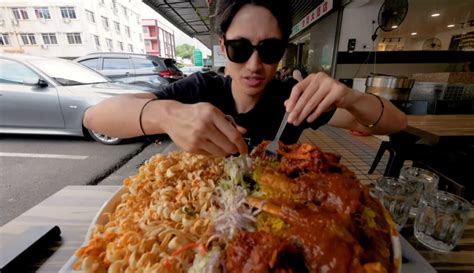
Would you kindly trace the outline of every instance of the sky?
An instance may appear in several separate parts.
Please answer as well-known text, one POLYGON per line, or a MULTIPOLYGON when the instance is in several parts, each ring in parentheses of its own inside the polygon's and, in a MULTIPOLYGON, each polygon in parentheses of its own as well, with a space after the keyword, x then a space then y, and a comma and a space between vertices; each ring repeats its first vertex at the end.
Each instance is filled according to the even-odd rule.
POLYGON ((159 23, 166 26, 174 32, 175 40, 175 44, 178 45, 185 44, 189 44, 198 48, 203 52, 203 56, 211 55, 211 51, 204 45, 196 39, 190 37, 177 28, 171 23, 147 5, 141 2, 140 11, 141 15, 141 19, 157 19, 159 23))

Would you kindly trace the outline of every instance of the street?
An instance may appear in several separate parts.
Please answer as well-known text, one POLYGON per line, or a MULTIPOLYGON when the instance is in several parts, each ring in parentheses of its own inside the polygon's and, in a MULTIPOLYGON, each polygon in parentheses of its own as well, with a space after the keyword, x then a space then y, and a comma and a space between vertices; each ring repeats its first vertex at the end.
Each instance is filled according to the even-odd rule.
POLYGON ((145 148, 147 144, 139 139, 127 141, 119 145, 104 145, 84 138, 55 136, 0 135, 0 226, 4 224, 67 185, 95 185, 145 148))

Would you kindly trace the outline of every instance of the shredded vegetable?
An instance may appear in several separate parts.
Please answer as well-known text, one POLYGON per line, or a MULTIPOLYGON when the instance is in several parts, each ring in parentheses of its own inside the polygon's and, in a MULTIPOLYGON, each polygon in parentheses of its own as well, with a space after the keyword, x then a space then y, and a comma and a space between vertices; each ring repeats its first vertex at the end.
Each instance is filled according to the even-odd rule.
POLYGON ((218 186, 214 189, 217 193, 215 196, 215 200, 219 205, 220 209, 218 210, 212 215, 215 231, 219 235, 226 240, 230 239, 238 232, 243 230, 248 231, 254 231, 254 228, 256 220, 251 208, 245 204, 245 198, 249 195, 249 191, 245 187, 244 175, 250 171, 249 166, 250 160, 246 156, 236 157, 238 158, 233 157, 226 159, 225 166, 225 170, 226 176, 220 180, 218 186))
POLYGON ((195 256, 192 266, 189 268, 188 273, 220 273, 221 271, 221 249, 220 249, 216 247, 212 250, 206 253, 205 255, 197 254, 195 256))

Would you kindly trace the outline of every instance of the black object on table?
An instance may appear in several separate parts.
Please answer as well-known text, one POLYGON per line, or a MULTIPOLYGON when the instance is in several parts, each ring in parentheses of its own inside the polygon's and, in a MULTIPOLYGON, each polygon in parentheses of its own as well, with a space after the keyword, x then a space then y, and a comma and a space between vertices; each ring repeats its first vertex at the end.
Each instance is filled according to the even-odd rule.
POLYGON ((32 266, 31 263, 40 258, 46 258, 44 254, 48 253, 47 249, 60 241, 61 229, 57 226, 50 225, 48 226, 37 226, 33 228, 30 228, 21 234, 16 241, 4 242, 0 245, 0 273, 13 272, 23 272, 23 269, 27 267, 32 266))

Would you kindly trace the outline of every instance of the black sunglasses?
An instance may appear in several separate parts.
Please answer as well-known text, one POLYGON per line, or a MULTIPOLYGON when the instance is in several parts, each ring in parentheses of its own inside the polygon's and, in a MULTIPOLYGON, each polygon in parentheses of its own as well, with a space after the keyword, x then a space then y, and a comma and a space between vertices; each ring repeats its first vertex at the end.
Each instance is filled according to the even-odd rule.
POLYGON ((261 41, 256 45, 254 45, 247 39, 243 38, 232 40, 227 40, 224 36, 224 43, 226 50, 227 56, 230 61, 237 63, 244 63, 249 60, 255 49, 257 51, 262 62, 266 64, 274 64, 279 62, 283 55, 285 50, 285 45, 283 41, 279 39, 275 38, 266 39, 261 41))

